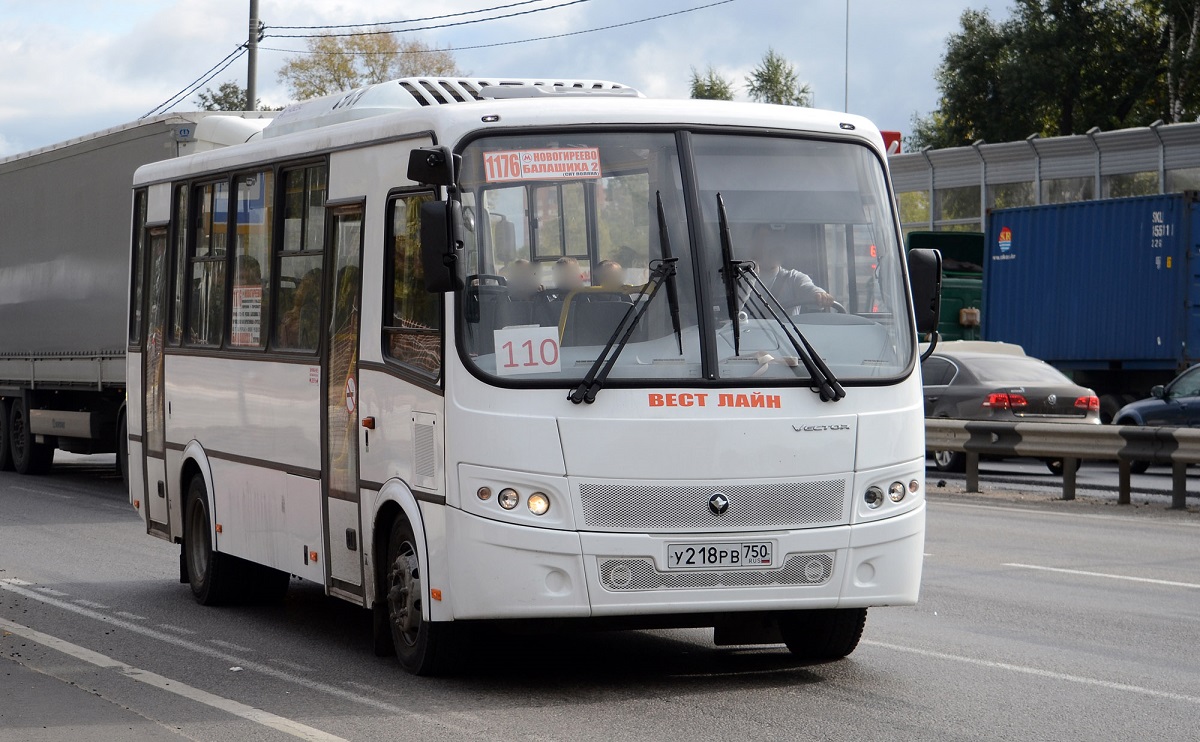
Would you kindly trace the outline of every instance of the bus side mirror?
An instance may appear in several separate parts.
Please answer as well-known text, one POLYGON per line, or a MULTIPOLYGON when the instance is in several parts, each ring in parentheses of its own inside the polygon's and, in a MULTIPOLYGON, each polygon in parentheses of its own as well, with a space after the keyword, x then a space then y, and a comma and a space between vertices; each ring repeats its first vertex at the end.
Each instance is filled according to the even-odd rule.
POLYGON ((913 249, 908 252, 908 269, 918 334, 925 334, 935 332, 939 323, 942 271, 942 261, 940 251, 931 249, 913 249))
POLYGON ((465 285, 463 254, 464 241, 461 206, 456 200, 444 201, 433 201, 422 204, 420 218, 421 257, 426 289, 433 293, 448 293, 462 289, 465 285))
POLYGON ((431 185, 449 186, 454 184, 456 166, 461 157, 457 155, 452 155, 447 147, 429 147, 412 150, 410 154, 407 173, 408 179, 419 183, 431 185))

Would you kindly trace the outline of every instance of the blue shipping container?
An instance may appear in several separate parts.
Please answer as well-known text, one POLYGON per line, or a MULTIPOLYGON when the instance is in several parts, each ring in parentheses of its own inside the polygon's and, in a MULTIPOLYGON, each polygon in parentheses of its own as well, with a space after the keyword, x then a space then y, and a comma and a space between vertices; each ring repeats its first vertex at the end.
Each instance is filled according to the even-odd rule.
POLYGON ((1193 192, 996 210, 989 213, 986 246, 982 316, 984 338, 1021 344, 1027 353, 1065 369, 1176 369, 1195 361, 1200 352, 1200 257, 1195 240, 1200 239, 1200 194, 1193 192))

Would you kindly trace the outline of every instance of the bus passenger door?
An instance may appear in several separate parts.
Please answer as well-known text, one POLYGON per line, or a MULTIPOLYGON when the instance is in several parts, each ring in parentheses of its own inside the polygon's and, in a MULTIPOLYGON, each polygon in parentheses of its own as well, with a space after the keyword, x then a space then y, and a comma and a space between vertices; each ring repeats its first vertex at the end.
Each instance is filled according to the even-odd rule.
POLYGON ((329 305, 324 342, 324 386, 325 390, 323 506, 326 523, 327 587, 331 592, 363 598, 363 565, 360 528, 360 492, 358 480, 358 353, 360 331, 362 226, 363 210, 362 205, 332 207, 328 218, 327 251, 333 266, 327 273, 329 305))
POLYGON ((143 419, 144 481, 148 532, 169 536, 169 501, 165 457, 165 417, 164 352, 168 299, 168 272, 169 260, 167 232, 166 227, 153 227, 147 232, 148 260, 146 279, 145 346, 142 358, 143 419))

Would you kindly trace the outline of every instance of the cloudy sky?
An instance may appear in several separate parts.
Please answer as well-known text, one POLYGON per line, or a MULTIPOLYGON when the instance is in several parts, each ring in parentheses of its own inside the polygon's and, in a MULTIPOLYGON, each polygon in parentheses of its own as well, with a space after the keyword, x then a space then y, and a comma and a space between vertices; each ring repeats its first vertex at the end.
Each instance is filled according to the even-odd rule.
MULTIPOLYGON (((987 8, 998 18, 1009 14, 1009 0, 692 0, 445 0, 435 4, 378 0, 260 0, 260 18, 267 28, 259 58, 259 98, 270 106, 291 102, 275 73, 284 60, 306 47, 302 39, 271 36, 298 32, 272 27, 382 22, 511 6, 503 9, 411 24, 415 28, 489 18, 479 22, 414 32, 426 43, 454 49, 459 68, 478 77, 547 77, 605 79, 630 85, 653 97, 687 97, 691 69, 710 66, 738 83, 738 98, 745 99, 745 77, 770 47, 789 60, 814 91, 817 107, 843 110, 848 90, 849 109, 872 119, 882 128, 909 132, 913 115, 930 111, 938 98, 932 75, 964 8, 987 8), (849 11, 849 61, 847 77, 847 7, 849 11), (495 45, 550 36, 559 38, 495 45)), ((249 0, 0 0, 0 158, 137 119, 188 87, 247 39, 249 0)), ((246 85, 245 56, 208 83, 213 89, 226 80, 246 85)), ((196 96, 192 94, 171 110, 196 110, 196 96)))

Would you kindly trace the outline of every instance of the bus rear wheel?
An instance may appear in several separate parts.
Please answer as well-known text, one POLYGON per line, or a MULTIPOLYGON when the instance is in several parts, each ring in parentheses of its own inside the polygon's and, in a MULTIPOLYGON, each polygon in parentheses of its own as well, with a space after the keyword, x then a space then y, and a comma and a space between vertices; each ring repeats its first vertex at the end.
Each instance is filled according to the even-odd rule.
POLYGON ((794 656, 802 661, 821 662, 841 659, 852 653, 857 646, 864 630, 867 613, 867 608, 833 609, 795 611, 779 619, 780 631, 786 645, 794 656))
POLYGON ((418 544, 411 525, 404 517, 398 517, 392 524, 387 549, 385 589, 387 617, 396 656, 403 668, 414 675, 437 675, 448 669, 448 624, 423 620, 423 603, 427 590, 423 576, 425 572, 419 556, 418 544))

